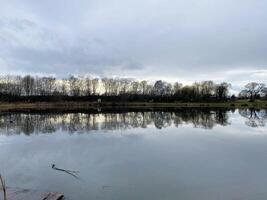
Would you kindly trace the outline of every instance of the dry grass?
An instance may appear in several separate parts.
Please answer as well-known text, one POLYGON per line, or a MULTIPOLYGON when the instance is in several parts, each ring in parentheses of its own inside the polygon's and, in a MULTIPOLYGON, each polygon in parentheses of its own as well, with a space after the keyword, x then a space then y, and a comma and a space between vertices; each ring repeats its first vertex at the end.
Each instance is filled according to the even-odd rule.
POLYGON ((129 107, 130 108, 161 108, 159 107, 166 108, 181 108, 192 107, 199 108, 197 107, 203 108, 207 107, 208 108, 245 108, 249 107, 250 108, 267 108, 267 101, 257 101, 253 102, 243 101, 237 101, 233 102, 214 102, 209 103, 185 102, 163 103, 135 102, 104 102, 100 103, 94 102, 42 102, 28 103, 22 102, 14 103, 0 102, 0 111, 27 109, 39 110, 54 109, 68 110, 83 109, 92 109, 100 107, 101 108, 121 108, 121 107, 125 108, 129 107))

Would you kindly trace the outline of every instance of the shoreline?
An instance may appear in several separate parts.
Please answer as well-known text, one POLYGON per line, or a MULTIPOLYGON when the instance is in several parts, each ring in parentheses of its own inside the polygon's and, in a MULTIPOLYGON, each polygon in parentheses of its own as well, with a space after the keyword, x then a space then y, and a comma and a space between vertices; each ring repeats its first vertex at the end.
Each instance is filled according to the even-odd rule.
POLYGON ((69 101, 70 102, 18 102, 14 103, 4 102, 0 102, 0 111, 24 110, 50 110, 80 110, 108 108, 110 109, 115 108, 134 108, 139 109, 137 108, 143 109, 142 108, 146 109, 153 108, 267 108, 267 101, 245 102, 223 102, 199 103, 195 102, 195 103, 191 102, 161 103, 137 102, 104 102, 100 103, 94 102, 73 102, 69 101))

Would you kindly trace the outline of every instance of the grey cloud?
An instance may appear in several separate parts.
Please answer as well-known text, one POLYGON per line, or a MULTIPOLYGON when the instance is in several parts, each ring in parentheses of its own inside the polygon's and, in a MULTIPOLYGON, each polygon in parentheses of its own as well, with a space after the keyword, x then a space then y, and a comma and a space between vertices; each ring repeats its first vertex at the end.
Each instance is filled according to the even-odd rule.
POLYGON ((139 63, 129 58, 119 56, 114 50, 106 45, 105 41, 95 38, 85 38, 87 39, 78 38, 71 42, 66 37, 61 38, 61 35, 56 32, 36 26, 35 23, 24 19, 20 21, 16 19, 16 20, 5 21, 5 25, 2 27, 1 38, 5 44, 5 49, 8 49, 3 54, 9 64, 15 69, 22 68, 26 71, 31 72, 42 72, 55 73, 59 75, 73 72, 82 73, 86 72, 90 73, 101 74, 104 69, 112 69, 112 67, 117 67, 129 70, 141 69, 139 63), (25 42, 23 39, 29 39, 30 36, 30 41, 25 42), (20 29, 19 36, 16 33, 20 29))
POLYGON ((248 0, 218 0, 214 1, 204 0, 171 1, 167 0, 142 1, 114 0, 106 1, 102 0, 56 1, 12 0, 1 4, 0 13, 0 56, 1 60, 0 67, 4 73, 12 72, 18 70, 25 73, 51 73, 60 76, 65 76, 71 73, 88 73, 100 75, 108 75, 125 76, 141 78, 150 77, 174 80, 191 81, 203 79, 226 80, 242 84, 244 72, 249 71, 254 75, 249 76, 245 73, 247 79, 252 80, 266 81, 265 73, 267 69, 267 44, 265 19, 267 18, 267 2, 263 0, 256 1, 248 0), (234 71, 239 69, 239 73, 230 74, 234 71))

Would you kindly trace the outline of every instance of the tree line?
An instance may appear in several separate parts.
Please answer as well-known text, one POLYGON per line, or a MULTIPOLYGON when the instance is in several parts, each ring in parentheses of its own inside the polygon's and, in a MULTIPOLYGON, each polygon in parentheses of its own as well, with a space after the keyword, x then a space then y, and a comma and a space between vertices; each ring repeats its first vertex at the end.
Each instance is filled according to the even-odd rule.
MULTIPOLYGON (((94 78, 87 76, 71 76, 67 78, 58 79, 54 77, 50 76, 43 77, 27 75, 25 76, 15 76, 8 75, 4 76, 0 76, 0 101, 19 101, 23 100, 32 101, 50 101, 73 100, 79 100, 96 101, 100 99, 104 101, 134 101, 157 102, 166 102, 183 101, 190 102, 213 101, 225 101, 237 99, 234 95, 230 96, 229 91, 231 84, 226 82, 218 83, 211 81, 206 81, 196 82, 191 85, 184 85, 180 82, 170 83, 165 81, 159 80, 152 82, 145 80, 141 80, 141 81, 129 78, 94 78)), ((247 84, 244 89, 239 93, 238 98, 247 98, 253 101, 258 98, 267 98, 267 91, 265 84, 252 82, 247 84)))

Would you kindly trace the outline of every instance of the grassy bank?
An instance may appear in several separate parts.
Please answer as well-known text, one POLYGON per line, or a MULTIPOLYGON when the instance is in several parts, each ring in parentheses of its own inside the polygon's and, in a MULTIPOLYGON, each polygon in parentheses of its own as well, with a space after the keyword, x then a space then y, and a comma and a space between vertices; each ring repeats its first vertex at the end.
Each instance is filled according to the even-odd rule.
POLYGON ((185 107, 192 108, 206 108, 204 107, 211 108, 267 108, 267 101, 262 101, 250 102, 242 100, 244 101, 227 102, 197 103, 190 102, 186 103, 185 102, 165 103, 159 103, 137 102, 105 102, 101 103, 93 102, 36 102, 32 103, 18 102, 14 103, 2 102, 0 104, 0 111, 14 110, 27 109, 34 109, 39 110, 54 109, 71 110, 84 109, 107 108, 114 108, 112 107, 118 108, 123 107, 123 108, 127 107, 132 108, 187 108, 185 107))

